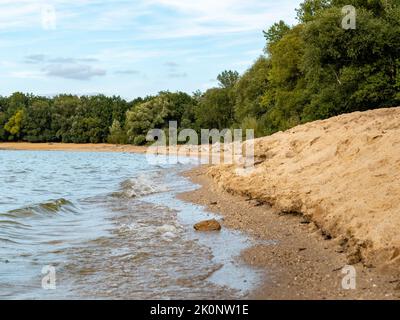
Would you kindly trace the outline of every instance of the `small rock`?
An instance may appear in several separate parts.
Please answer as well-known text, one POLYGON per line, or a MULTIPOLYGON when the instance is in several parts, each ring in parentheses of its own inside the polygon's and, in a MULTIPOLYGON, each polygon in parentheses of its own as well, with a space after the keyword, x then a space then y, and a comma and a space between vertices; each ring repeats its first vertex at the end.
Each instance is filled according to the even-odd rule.
POLYGON ((201 232, 210 231, 220 231, 222 228, 220 223, 214 219, 213 220, 209 220, 200 222, 193 226, 196 231, 203 231, 201 232))
POLYGON ((263 206, 263 203, 260 201, 256 200, 254 204, 255 207, 258 207, 263 206))
POLYGON ((217 205, 219 203, 215 201, 212 202, 210 202, 210 205, 217 205))

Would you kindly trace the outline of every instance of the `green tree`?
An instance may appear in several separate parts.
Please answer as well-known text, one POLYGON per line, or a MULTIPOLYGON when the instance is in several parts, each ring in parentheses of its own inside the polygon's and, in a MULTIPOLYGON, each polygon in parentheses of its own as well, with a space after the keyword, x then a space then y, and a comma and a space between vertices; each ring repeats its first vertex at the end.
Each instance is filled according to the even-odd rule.
POLYGON ((127 142, 126 132, 125 131, 118 120, 115 119, 113 122, 112 126, 110 128, 110 133, 107 140, 109 142, 107 143, 118 144, 126 144, 127 142))
POLYGON ((196 109, 196 114, 197 124, 199 128, 208 129, 225 129, 230 127, 234 122, 234 102, 231 97, 231 90, 228 88, 214 88, 206 91, 200 100, 197 108, 196 109))
POLYGON ((263 31, 264 36, 266 39, 267 44, 265 50, 266 53, 270 52, 269 51, 269 46, 274 44, 281 40, 290 30, 290 26, 285 23, 285 22, 281 20, 277 23, 274 23, 267 31, 263 31))
POLYGON ((179 92, 175 93, 165 92, 161 92, 159 95, 146 102, 137 105, 131 110, 127 112, 126 124, 127 138, 129 143, 138 144, 145 144, 147 133, 153 129, 167 129, 170 121, 174 121, 178 122, 178 126, 182 127, 182 121, 185 120, 185 125, 188 125, 187 121, 190 120, 190 108, 196 103, 194 99, 185 93, 179 92))
POLYGON ((261 103, 264 94, 268 88, 269 83, 268 78, 271 67, 270 62, 265 56, 261 56, 256 61, 240 78, 235 87, 235 119, 240 123, 247 117, 259 118, 268 111, 261 103))
POLYGON ((10 133, 11 135, 11 139, 16 140, 20 139, 22 135, 22 134, 23 123, 25 118, 25 113, 24 109, 20 109, 13 115, 5 125, 4 129, 10 133))
POLYGON ((218 75, 217 80, 218 80, 221 87, 224 88, 228 89, 234 87, 237 82, 239 79, 239 73, 236 71, 229 70, 225 70, 220 74, 218 75))
POLYGON ((332 7, 342 8, 343 6, 350 5, 354 6, 357 10, 364 9, 369 11, 375 16, 380 17, 384 16, 387 12, 400 4, 398 0, 331 0, 330 2, 332 7))
POLYGON ((81 101, 79 97, 71 95, 60 95, 53 98, 53 110, 51 124, 51 128, 55 133, 57 141, 68 143, 68 142, 72 142, 71 129, 75 114, 77 109, 80 105, 81 101))
POLYGON ((0 141, 6 141, 8 133, 7 132, 4 128, 4 127, 8 120, 6 113, 7 109, 7 98, 3 97, 0 96, 0 141))
POLYGON ((298 25, 292 29, 279 41, 270 46, 270 60, 271 68, 268 77, 269 85, 262 98, 261 105, 265 107, 267 113, 262 117, 267 133, 273 133, 280 130, 285 130, 298 124, 301 122, 301 114, 304 107, 307 102, 307 92, 306 83, 302 66, 305 43, 302 35, 303 29, 303 25, 298 25))
MULTIPOLYGON (((314 20, 318 12, 328 8, 332 6, 332 0, 305 0, 305 1, 301 3, 299 8, 297 10, 296 8, 297 15, 297 19, 302 23, 306 23, 311 21, 314 20)), ((347 3, 343 5, 347 5, 351 3, 347 3)))
POLYGON ((306 71, 307 84, 310 91, 311 102, 304 110, 303 121, 310 121, 336 115, 342 113, 376 108, 395 105, 399 102, 397 98, 400 49, 400 43, 396 40, 400 38, 400 32, 399 7, 389 11, 386 17, 377 15, 371 10, 357 9, 357 28, 353 30, 344 30, 340 24, 342 15, 339 8, 331 8, 320 13, 317 18, 306 26, 304 35, 306 46, 303 66, 306 71))
POLYGON ((52 115, 53 111, 48 100, 46 99, 39 99, 33 102, 26 110, 26 115, 24 123, 23 134, 23 140, 30 142, 45 142, 56 141, 56 132, 52 130, 52 115))
POLYGON ((71 142, 76 143, 99 143, 104 142, 103 139, 102 124, 100 118, 88 117, 76 117, 72 124, 70 132, 70 136, 71 142))
POLYGON ((247 135, 246 134, 246 130, 251 129, 249 130, 254 130, 254 134, 255 138, 261 137, 265 135, 266 133, 265 127, 261 120, 258 119, 253 117, 247 117, 242 120, 240 127, 243 131, 243 136, 247 135))

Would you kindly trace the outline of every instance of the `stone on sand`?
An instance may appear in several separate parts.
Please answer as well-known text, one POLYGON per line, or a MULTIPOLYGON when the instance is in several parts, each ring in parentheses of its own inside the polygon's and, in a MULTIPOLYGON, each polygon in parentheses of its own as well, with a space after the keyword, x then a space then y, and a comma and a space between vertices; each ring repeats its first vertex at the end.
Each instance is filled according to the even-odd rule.
POLYGON ((219 231, 222 229, 221 225, 217 220, 213 219, 212 220, 208 220, 200 222, 194 225, 194 229, 197 231, 207 232, 208 231, 219 231))

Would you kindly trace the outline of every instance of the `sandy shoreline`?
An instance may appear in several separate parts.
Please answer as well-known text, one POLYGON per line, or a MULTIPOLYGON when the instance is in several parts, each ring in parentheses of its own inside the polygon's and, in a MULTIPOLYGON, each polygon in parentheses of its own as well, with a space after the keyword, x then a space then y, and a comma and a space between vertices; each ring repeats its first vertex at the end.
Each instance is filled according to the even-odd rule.
MULTIPOLYGON (((243 261, 252 266, 265 270, 265 280, 249 297, 259 299, 400 299, 400 280, 396 274, 383 273, 359 260, 354 262, 357 272, 357 290, 343 290, 341 283, 344 276, 342 272, 343 267, 349 263, 349 250, 354 247, 343 245, 343 239, 336 237, 332 238, 320 222, 320 216, 309 216, 301 214, 302 210, 284 210, 294 208, 298 201, 302 201, 302 190, 298 191, 300 184, 283 184, 298 177, 292 172, 288 173, 288 179, 275 169, 291 161, 296 160, 295 174, 302 174, 298 166, 303 161, 319 160, 314 150, 310 149, 311 157, 307 153, 306 147, 297 160, 295 153, 302 138, 311 147, 318 147, 317 152, 323 152, 332 146, 336 152, 330 157, 338 157, 337 164, 343 159, 355 162, 352 158, 346 157, 345 151, 353 152, 353 148, 349 147, 343 151, 340 141, 338 146, 324 142, 319 146, 318 142, 329 138, 329 134, 319 128, 335 128, 331 123, 337 122, 340 129, 343 121, 348 131, 350 121, 357 121, 352 125, 357 129, 356 124, 364 121, 368 131, 368 137, 355 132, 361 137, 356 154, 360 154, 364 144, 368 142, 368 152, 376 154, 370 146, 374 143, 376 134, 370 129, 377 125, 373 121, 379 117, 384 120, 400 110, 372 111, 366 114, 354 114, 331 120, 309 124, 294 130, 256 141, 256 160, 263 165, 257 164, 257 175, 241 178, 234 175, 234 166, 214 166, 209 172, 209 167, 203 166, 184 174, 203 188, 196 191, 182 194, 180 198, 186 201, 206 206, 209 210, 223 216, 222 227, 239 230, 258 240, 276 241, 276 245, 260 245, 250 248, 241 254, 243 261), (279 175, 274 186, 270 181, 275 173, 279 175), (297 214, 282 214, 282 212, 297 212, 297 214), (270 194, 271 190, 275 192, 273 199, 270 194), (301 130, 306 132, 303 138, 301 130), (263 177, 268 172, 267 178, 263 177), (268 206, 273 202, 273 207, 268 206)), ((146 153, 148 148, 128 145, 40 143, 0 143, 0 150, 68 151, 75 152, 115 152, 146 153)), ((320 169, 299 179, 306 181, 306 177, 322 177, 318 172, 327 172, 326 160, 320 169)), ((180 155, 188 155, 188 149, 183 148, 175 152, 180 155)), ((382 175, 373 175, 375 179, 381 179, 382 175)), ((383 134, 387 134, 388 129, 383 130, 379 127, 383 134)), ((389 153, 386 157, 390 159, 393 155, 389 153)), ((304 167, 308 168, 309 164, 305 162, 304 167)), ((306 189, 304 195, 310 195, 306 189)), ((196 151, 189 155, 196 156, 196 151)), ((331 191, 326 197, 335 193, 331 191)), ((383 144, 378 141, 378 146, 383 144)))
POLYGON ((121 152, 142 153, 146 153, 147 149, 146 147, 142 147, 130 145, 123 145, 101 144, 78 144, 56 143, 37 143, 15 142, 2 142, 0 145, 0 150, 14 150, 37 151, 59 151, 82 152, 121 152))
POLYGON ((276 241, 276 245, 258 245, 243 252, 241 258, 249 265, 265 270, 265 281, 248 297, 256 299, 317 299, 400 299, 399 278, 379 273, 376 269, 364 267, 360 262, 354 266, 357 271, 357 290, 344 290, 341 285, 343 277, 342 270, 347 263, 346 254, 338 241, 325 236, 321 232, 314 224, 304 220, 304 217, 292 215, 281 215, 268 206, 241 196, 233 195, 221 190, 212 179, 205 174, 208 167, 204 166, 183 174, 195 183, 203 186, 199 190, 178 195, 180 199, 205 206, 211 211, 223 215, 222 227, 241 231, 258 240, 271 240, 276 241))
POLYGON ((210 168, 208 173, 220 188, 233 194, 248 197, 269 205, 281 213, 293 213, 303 216, 317 225, 326 235, 339 241, 342 245, 342 250, 347 251, 347 262, 351 265, 361 262, 371 268, 376 268, 385 273, 391 272, 399 277, 400 255, 400 201, 400 107, 345 114, 325 120, 308 123, 289 130, 255 140, 254 147, 255 167, 251 170, 244 171, 242 167, 235 165, 220 165, 210 168))
POLYGON ((158 148, 143 146, 105 144, 107 143, 95 144, 53 143, 39 143, 17 142, 0 142, 0 150, 21 151, 53 151, 76 152, 114 152, 127 153, 150 154, 164 155, 167 154, 174 156, 205 158, 209 157, 218 156, 224 157, 219 153, 212 153, 214 152, 201 150, 208 147, 201 146, 190 146, 182 145, 175 147, 158 148))

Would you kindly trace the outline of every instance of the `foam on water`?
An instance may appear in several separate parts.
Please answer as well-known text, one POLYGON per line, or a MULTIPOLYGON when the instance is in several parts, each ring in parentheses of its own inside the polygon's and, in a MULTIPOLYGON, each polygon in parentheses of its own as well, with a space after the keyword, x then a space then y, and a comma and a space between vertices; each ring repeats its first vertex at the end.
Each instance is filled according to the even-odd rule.
POLYGON ((252 243, 242 234, 225 230, 219 233, 202 234, 194 232, 193 223, 215 216, 198 206, 180 201, 175 198, 177 193, 198 188, 178 174, 193 165, 189 159, 185 159, 185 164, 152 164, 142 155, 131 154, 0 151, 0 298, 51 298, 94 299, 101 298, 124 299, 226 299, 243 297, 259 280, 259 273, 236 260, 241 251, 252 243), (48 265, 55 266, 57 273, 57 290, 47 291, 41 288, 42 268, 48 265))

